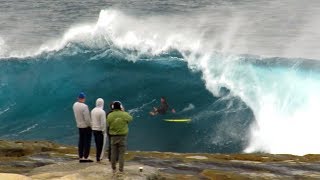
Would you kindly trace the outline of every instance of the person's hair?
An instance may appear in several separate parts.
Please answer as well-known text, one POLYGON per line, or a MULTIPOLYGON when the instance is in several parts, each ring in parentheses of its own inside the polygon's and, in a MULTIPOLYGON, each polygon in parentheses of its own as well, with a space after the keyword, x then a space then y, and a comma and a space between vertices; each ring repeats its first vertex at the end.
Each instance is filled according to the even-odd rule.
POLYGON ((121 103, 117 101, 113 103, 113 109, 116 109, 121 110, 121 103))

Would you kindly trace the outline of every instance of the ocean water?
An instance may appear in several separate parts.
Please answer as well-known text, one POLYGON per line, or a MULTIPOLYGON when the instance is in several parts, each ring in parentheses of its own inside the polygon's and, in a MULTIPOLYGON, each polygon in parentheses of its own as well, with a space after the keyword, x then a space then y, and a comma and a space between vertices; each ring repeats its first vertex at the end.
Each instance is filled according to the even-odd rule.
POLYGON ((77 132, 72 110, 72 105, 80 91, 87 93, 87 104, 94 109, 95 99, 102 97, 106 103, 115 100, 121 100, 125 107, 133 116, 134 120, 130 126, 128 145, 129 150, 151 150, 158 151, 226 153, 251 152, 286 153, 299 155, 320 152, 320 144, 317 140, 320 135, 320 126, 318 108, 320 104, 320 54, 318 50, 320 37, 320 25, 317 20, 320 15, 320 2, 315 0, 304 2, 298 0, 278 1, 236 1, 232 0, 192 1, 98 1, 52 1, 40 2, 29 0, 22 2, 2 1, 0 7, 0 138, 5 139, 48 140, 73 145, 77 143, 77 132), (147 115, 153 106, 158 106, 161 95, 167 97, 169 104, 176 109, 177 113, 154 117, 147 115), (167 118, 192 118, 191 123, 173 123, 163 122, 167 118))

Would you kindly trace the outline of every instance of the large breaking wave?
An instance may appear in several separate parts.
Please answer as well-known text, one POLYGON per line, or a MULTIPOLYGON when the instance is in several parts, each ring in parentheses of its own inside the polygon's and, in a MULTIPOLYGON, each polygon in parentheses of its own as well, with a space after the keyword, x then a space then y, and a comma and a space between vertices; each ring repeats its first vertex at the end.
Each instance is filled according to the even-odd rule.
MULTIPOLYGON (((231 22, 219 38, 209 42, 205 41, 207 34, 185 26, 163 21, 162 17, 140 18, 128 16, 118 11, 102 10, 97 23, 89 25, 80 25, 67 31, 62 38, 46 43, 36 50, 25 52, 2 51, 0 85, 0 117, 4 124, 1 128, 1 136, 7 138, 48 139, 66 143, 76 143, 76 135, 71 108, 74 98, 79 91, 86 91, 89 97, 88 103, 92 109, 95 98, 102 97, 107 101, 117 99, 122 100, 127 108, 136 118, 132 126, 129 139, 129 149, 189 152, 258 152, 302 154, 320 152, 320 144, 315 140, 320 135, 317 108, 320 104, 318 62, 313 60, 263 57, 251 55, 235 54, 230 51, 230 43, 237 27, 237 19, 231 22), (190 117, 194 120, 189 124, 171 124, 162 122, 162 117, 150 118, 147 113, 156 104, 155 100, 163 95, 168 97, 170 102, 178 111, 177 115, 166 115, 166 117, 190 117)), ((4 41, 0 47, 6 49, 4 41)))

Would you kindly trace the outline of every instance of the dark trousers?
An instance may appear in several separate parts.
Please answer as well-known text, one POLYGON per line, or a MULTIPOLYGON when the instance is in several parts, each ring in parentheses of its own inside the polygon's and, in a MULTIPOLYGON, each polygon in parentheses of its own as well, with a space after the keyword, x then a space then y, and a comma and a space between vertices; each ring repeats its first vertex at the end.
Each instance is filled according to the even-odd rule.
POLYGON ((116 169, 117 156, 119 156, 119 171, 122 172, 123 172, 124 168, 124 155, 126 150, 126 146, 127 136, 111 136, 111 166, 113 170, 117 170, 116 169))
POLYGON ((100 158, 103 146, 103 132, 101 131, 97 131, 93 130, 94 140, 95 138, 96 150, 96 161, 100 161, 100 158))
POLYGON ((90 127, 86 128, 79 128, 79 135, 78 150, 79 158, 83 158, 87 159, 90 153, 91 139, 92 135, 92 131, 90 127))

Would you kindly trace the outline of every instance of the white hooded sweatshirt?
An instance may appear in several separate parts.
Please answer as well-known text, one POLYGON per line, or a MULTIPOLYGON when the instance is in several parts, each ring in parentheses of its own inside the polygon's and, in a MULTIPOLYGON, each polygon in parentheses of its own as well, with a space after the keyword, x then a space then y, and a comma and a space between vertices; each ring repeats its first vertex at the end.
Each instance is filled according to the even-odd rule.
POLYGON ((96 106, 91 112, 92 126, 92 130, 99 131, 106 131, 106 114, 104 110, 103 111, 104 105, 104 100, 102 98, 98 98, 96 101, 96 106))

